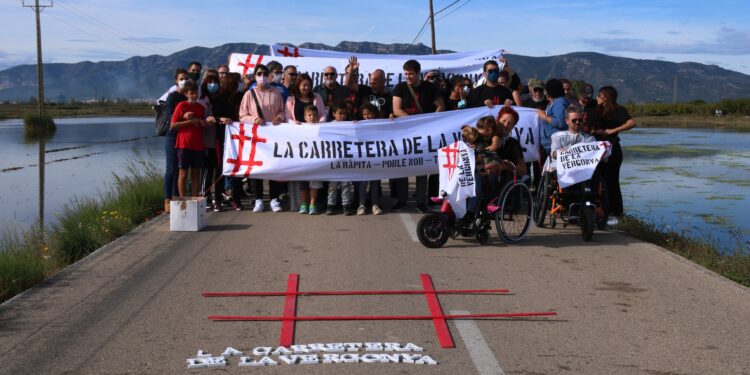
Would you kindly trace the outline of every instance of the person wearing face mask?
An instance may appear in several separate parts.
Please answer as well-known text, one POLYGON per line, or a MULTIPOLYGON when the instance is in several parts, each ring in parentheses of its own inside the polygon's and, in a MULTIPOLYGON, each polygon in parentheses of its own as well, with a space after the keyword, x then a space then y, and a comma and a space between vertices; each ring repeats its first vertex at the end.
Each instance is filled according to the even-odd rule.
MULTIPOLYGON (((178 162, 175 147, 177 136, 177 129, 171 129, 166 133, 165 140, 165 154, 166 158, 164 180, 164 196, 165 212, 169 212, 171 198, 179 195, 177 183, 178 176, 177 165, 178 162)), ((165 99, 166 105, 166 112, 169 118, 171 118, 178 103, 187 100, 187 96, 184 95, 184 86, 189 82, 187 69, 177 68, 174 73, 175 90, 169 93, 165 99)))
MULTIPOLYGON (((282 66, 279 62, 275 61, 271 61, 266 65, 269 70, 269 81, 270 85, 276 88, 281 94, 283 100, 286 101, 289 95, 289 91, 287 87, 282 84, 283 75, 284 77, 282 66)), ((252 89, 255 87, 256 83, 254 82, 248 87, 252 89)))
POLYGON ((484 106, 492 108, 496 105, 504 105, 513 102, 513 96, 511 91, 507 88, 497 83, 500 76, 500 69, 498 63, 494 60, 488 60, 483 67, 485 83, 477 87, 472 91, 467 100, 469 108, 474 108, 484 106))
MULTIPOLYGON (((193 79, 194 74, 191 77, 191 68, 194 73, 197 68, 197 78, 201 77, 200 76, 201 65, 198 61, 194 61, 188 64, 188 69, 182 69, 187 73, 186 78, 191 79, 198 84, 198 79, 193 79)), ((160 101, 166 102, 168 95, 173 92, 178 88, 177 84, 173 84, 157 101, 157 103, 160 101)))
POLYGON ((466 108, 467 104, 466 102, 467 92, 463 76, 453 76, 450 80, 449 87, 451 88, 450 92, 446 101, 446 111, 462 109, 466 108))
MULTIPOLYGON (((274 125, 278 125, 286 120, 285 113, 285 103, 278 89, 272 85, 269 78, 270 71, 264 64, 258 64, 254 70, 256 85, 245 93, 241 102, 239 112, 240 121, 248 124, 261 125, 265 125, 270 122, 274 125)), ((271 200, 270 204, 273 211, 278 212, 282 211, 281 203, 279 198, 286 185, 276 181, 269 181, 270 196, 271 200)), ((261 212, 264 210, 263 199, 263 180, 253 179, 252 182, 256 197, 254 212, 261 212)))
MULTIPOLYGON (((221 158, 218 153, 217 137, 217 128, 214 126, 204 128, 203 140, 204 146, 203 152, 204 162, 201 179, 202 183, 200 190, 208 202, 213 202, 209 190, 214 192, 213 196, 216 197, 218 178, 221 174, 220 165, 221 158), (217 180, 217 184, 213 183, 217 180)), ((210 98, 218 93, 220 85, 219 83, 218 72, 210 73, 213 70, 207 70, 204 78, 200 87, 201 93, 197 102, 205 108, 206 120, 214 125, 218 122, 213 114, 213 106, 210 98)), ((215 210, 219 206, 214 198, 213 206, 215 210)))

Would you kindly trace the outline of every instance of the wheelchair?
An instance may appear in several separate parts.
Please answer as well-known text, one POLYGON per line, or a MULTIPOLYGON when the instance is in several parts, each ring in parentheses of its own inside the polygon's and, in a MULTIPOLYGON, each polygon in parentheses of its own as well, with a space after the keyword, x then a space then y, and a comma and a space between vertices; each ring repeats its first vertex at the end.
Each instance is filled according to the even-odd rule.
POLYGON ((449 238, 467 237, 474 238, 481 244, 485 244, 489 242, 491 227, 493 220, 499 236, 503 242, 510 243, 518 241, 524 238, 530 226, 532 219, 533 197, 524 179, 517 179, 514 166, 513 179, 504 184, 499 196, 489 199, 483 192, 479 192, 477 209, 473 217, 457 219, 448 201, 445 197, 445 192, 441 192, 441 197, 431 198, 434 202, 438 203, 442 202, 440 210, 426 213, 419 221, 417 225, 417 237, 422 244, 429 248, 438 248, 443 246, 449 238))
POLYGON ((555 229, 558 218, 563 222, 563 226, 579 224, 583 241, 590 241, 593 236, 594 229, 602 230, 606 228, 606 214, 608 207, 608 197, 604 181, 598 167, 590 180, 585 181, 569 186, 564 189, 560 188, 557 181, 557 173, 550 165, 555 162, 549 157, 545 163, 536 193, 534 211, 534 220, 537 227, 544 227, 546 219, 549 218, 549 224, 551 228, 555 229))

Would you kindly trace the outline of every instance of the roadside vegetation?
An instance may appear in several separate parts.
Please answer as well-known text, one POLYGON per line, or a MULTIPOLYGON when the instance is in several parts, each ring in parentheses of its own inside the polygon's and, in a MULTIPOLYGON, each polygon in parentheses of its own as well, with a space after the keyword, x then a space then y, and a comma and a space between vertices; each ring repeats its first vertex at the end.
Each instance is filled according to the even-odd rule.
POLYGON ((638 104, 628 103, 626 107, 631 115, 638 121, 639 126, 650 127, 706 128, 723 128, 735 130, 750 130, 750 98, 742 98, 740 99, 727 99, 712 103, 708 103, 701 100, 673 104, 659 103, 638 104))
POLYGON ((0 303, 44 280, 61 269, 79 260, 102 246, 127 233, 137 226, 158 214, 163 207, 163 193, 162 176, 153 165, 143 161, 130 163, 128 168, 129 172, 126 177, 115 177, 116 181, 112 190, 102 194, 98 199, 78 199, 69 204, 60 215, 56 224, 46 231, 44 242, 39 237, 37 225, 22 233, 6 233, 0 245, 0 303))
POLYGON ((667 249, 744 286, 750 287, 750 252, 747 248, 747 244, 742 242, 738 234, 737 241, 734 251, 730 254, 720 252, 717 244, 709 239, 702 240, 689 237, 685 234, 674 231, 636 217, 628 216, 622 219, 616 228, 634 237, 667 249))
MULTIPOLYGON (((125 100, 111 101, 91 103, 76 102, 63 104, 53 103, 45 103, 45 114, 54 118, 72 117, 101 116, 151 116, 155 114, 152 108, 152 103, 131 103, 125 100)), ((0 119, 24 118, 25 114, 36 112, 37 104, 34 102, 12 103, 0 103, 0 119)))

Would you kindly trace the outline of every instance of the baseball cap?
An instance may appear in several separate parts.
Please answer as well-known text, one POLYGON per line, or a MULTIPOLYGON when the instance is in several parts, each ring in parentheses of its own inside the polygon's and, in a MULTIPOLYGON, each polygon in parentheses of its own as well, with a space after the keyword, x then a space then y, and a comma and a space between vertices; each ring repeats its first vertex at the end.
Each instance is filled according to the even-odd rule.
POLYGON ((528 85, 533 89, 534 88, 540 88, 544 89, 544 84, 541 80, 534 78, 533 78, 528 81, 528 85))

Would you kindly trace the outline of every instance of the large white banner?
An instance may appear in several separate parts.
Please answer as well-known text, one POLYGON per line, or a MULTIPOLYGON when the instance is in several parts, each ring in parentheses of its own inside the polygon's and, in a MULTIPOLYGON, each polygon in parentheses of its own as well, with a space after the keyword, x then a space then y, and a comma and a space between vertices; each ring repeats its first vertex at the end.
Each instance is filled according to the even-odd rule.
MULTIPOLYGON (((338 81, 343 85, 345 68, 348 63, 349 54, 345 57, 289 57, 234 53, 229 56, 230 71, 239 73, 243 75, 253 72, 254 67, 258 64, 265 64, 273 60, 277 61, 284 66, 291 65, 296 66, 299 73, 307 73, 312 78, 314 86, 322 83, 322 73, 325 67, 334 66, 339 74, 338 81)), ((358 83, 366 85, 369 81, 369 74, 376 69, 382 69, 385 73, 387 87, 393 87, 404 80, 403 75, 403 64, 409 59, 390 54, 388 58, 372 59, 358 58, 360 75, 358 83)), ((422 73, 438 68, 447 79, 455 75, 469 76, 475 82, 482 77, 484 60, 466 59, 462 60, 428 60, 420 61, 422 73)))
MULTIPOLYGON (((487 107, 417 115, 389 120, 371 120, 355 122, 335 122, 299 125, 286 123, 276 126, 270 124, 258 125, 235 123, 226 127, 226 138, 223 168, 223 174, 229 176, 244 176, 285 181, 361 181, 433 174, 438 173, 437 154, 439 149, 460 139, 460 129, 462 125, 475 125, 480 117, 490 115, 496 117, 500 106, 491 109, 487 107)), ((519 124, 537 123, 536 110, 515 107, 520 116, 519 124)))
POLYGON ((499 49, 491 49, 480 51, 472 51, 430 55, 409 55, 377 54, 359 53, 336 51, 300 48, 284 46, 279 44, 272 44, 270 47, 270 56, 297 57, 318 57, 348 59, 350 56, 355 55, 360 59, 384 59, 401 60, 406 61, 412 59, 420 61, 425 61, 444 60, 451 61, 469 59, 485 61, 490 59, 497 60, 503 56, 503 50, 499 49))
POLYGON ((564 188, 577 183, 583 182, 591 178, 598 164, 611 146, 608 141, 599 142, 582 143, 571 146, 563 151, 558 149, 556 165, 559 186, 564 188))
POLYGON ((438 156, 439 178, 439 189, 447 194, 447 199, 456 216, 461 219, 466 213, 466 200, 467 198, 476 196, 476 184, 474 171, 475 167, 475 157, 474 150, 466 145, 463 141, 457 141, 449 145, 440 149, 438 156))

